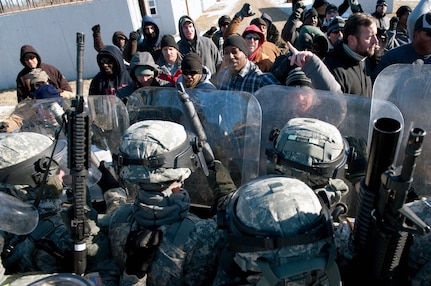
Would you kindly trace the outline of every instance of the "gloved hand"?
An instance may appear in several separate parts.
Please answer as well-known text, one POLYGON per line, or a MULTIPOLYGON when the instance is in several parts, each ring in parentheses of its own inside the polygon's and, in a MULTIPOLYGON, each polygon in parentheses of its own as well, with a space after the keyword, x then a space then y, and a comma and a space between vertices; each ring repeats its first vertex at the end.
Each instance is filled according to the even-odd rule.
POLYGON ((134 31, 130 33, 129 38, 131 40, 137 40, 139 37, 139 33, 135 31, 134 31))
POLYGON ((294 13, 295 19, 300 19, 302 18, 302 14, 304 11, 306 7, 303 1, 298 1, 295 5, 294 9, 294 13))
POLYGON ((399 20, 399 18, 395 16, 393 16, 390 20, 390 24, 389 29, 393 31, 395 31, 397 27, 399 20))
POLYGON ((363 178, 365 174, 368 162, 367 145, 365 138, 361 138, 349 137, 346 138, 349 144, 350 148, 350 153, 348 158, 348 162, 347 177, 353 185, 354 184, 363 178))
POLYGON ((100 171, 102 175, 100 179, 97 183, 100 188, 101 188, 103 193, 104 193, 110 189, 115 188, 121 187, 118 181, 115 171, 112 167, 107 165, 105 161, 101 161, 99 166, 98 168, 100 171))
POLYGON ((6 133, 9 126, 10 125, 6 122, 0 122, 0 133, 6 133))
POLYGON ((207 178, 208 184, 212 191, 214 197, 213 210, 214 211, 222 209, 222 210, 226 208, 229 197, 228 195, 236 190, 237 188, 231 177, 229 170, 218 160, 214 160, 214 164, 210 169, 207 178))
POLYGON ((362 13, 364 12, 361 6, 361 5, 358 0, 350 0, 350 6, 352 13, 362 13))
POLYGON ((239 12, 238 12, 234 15, 242 20, 245 17, 250 17, 254 15, 255 15, 255 11, 254 13, 253 11, 250 4, 249 3, 245 3, 239 12))
POLYGON ((93 33, 100 33, 100 26, 98 23, 96 26, 95 24, 92 28, 93 33))
POLYGON ((141 230, 132 231, 129 233, 125 247, 125 251, 127 255, 126 264, 125 270, 127 274, 132 275, 136 275, 138 278, 142 278, 147 272, 149 267, 153 261, 163 237, 163 232, 160 230, 154 230, 145 229, 141 230))

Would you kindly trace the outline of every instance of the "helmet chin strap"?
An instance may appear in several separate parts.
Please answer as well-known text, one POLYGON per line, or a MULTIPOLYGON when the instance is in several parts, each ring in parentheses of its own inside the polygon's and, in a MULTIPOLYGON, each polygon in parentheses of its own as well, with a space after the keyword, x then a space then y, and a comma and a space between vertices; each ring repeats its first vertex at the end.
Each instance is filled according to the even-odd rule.
POLYGON ((54 142, 54 146, 53 148, 46 166, 42 180, 40 182, 39 188, 34 202, 34 206, 37 208, 39 206, 44 190, 50 170, 53 159, 53 158, 58 141, 59 136, 62 129, 64 125, 64 118, 60 126, 56 132, 55 133, 54 142))

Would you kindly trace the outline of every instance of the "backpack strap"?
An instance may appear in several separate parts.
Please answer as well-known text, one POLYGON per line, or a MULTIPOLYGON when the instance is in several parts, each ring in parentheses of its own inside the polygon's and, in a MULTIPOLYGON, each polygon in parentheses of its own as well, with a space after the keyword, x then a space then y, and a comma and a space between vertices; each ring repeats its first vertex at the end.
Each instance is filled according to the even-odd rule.
POLYGON ((193 220, 190 216, 188 216, 185 218, 180 222, 175 223, 168 227, 168 228, 165 234, 166 239, 170 241, 179 248, 182 250, 190 234, 195 228, 195 224, 193 220))

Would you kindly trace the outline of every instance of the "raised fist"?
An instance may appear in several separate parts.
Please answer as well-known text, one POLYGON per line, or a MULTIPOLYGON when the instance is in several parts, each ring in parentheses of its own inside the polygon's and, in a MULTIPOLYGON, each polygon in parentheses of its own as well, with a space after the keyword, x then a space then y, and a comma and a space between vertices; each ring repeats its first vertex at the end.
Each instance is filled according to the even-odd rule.
POLYGON ((390 20, 390 24, 389 29, 394 31, 395 30, 396 30, 399 20, 399 18, 395 16, 393 16, 390 20))
POLYGON ((93 33, 100 33, 100 26, 98 23, 96 26, 95 24, 92 28, 93 33))
POLYGON ((254 13, 253 11, 250 4, 249 3, 245 3, 239 12, 238 12, 234 15, 242 19, 245 17, 249 17, 255 15, 255 11, 254 13))
POLYGON ((129 36, 130 40, 137 40, 139 36, 139 33, 135 31, 131 32, 129 36))

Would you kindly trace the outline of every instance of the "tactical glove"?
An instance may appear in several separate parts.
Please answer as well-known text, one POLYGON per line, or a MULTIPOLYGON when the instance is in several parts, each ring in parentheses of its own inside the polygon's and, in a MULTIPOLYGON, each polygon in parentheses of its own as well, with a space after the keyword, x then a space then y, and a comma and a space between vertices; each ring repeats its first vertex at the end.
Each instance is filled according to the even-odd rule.
POLYGON ((129 38, 131 40, 137 40, 139 36, 139 33, 135 31, 134 31, 130 33, 129 38))
POLYGON ((229 170, 218 160, 214 160, 213 166, 209 170, 209 174, 207 177, 208 184, 212 191, 214 198, 213 211, 216 211, 218 209, 225 209, 228 201, 229 196, 228 195, 236 190, 237 188, 231 177, 229 170))
POLYGON ((245 3, 239 12, 238 12, 234 15, 242 20, 245 17, 250 17, 254 15, 255 15, 255 11, 254 13, 253 11, 250 4, 249 3, 245 3))
POLYGON ((6 133, 8 129, 9 126, 7 122, 0 122, 0 133, 6 133))
POLYGON ((395 16, 393 16, 390 20, 390 25, 389 29, 393 31, 395 31, 397 27, 399 20, 399 18, 395 16))
POLYGON ((115 188, 121 187, 117 179, 117 177, 113 168, 113 167, 107 165, 105 161, 101 161, 99 166, 98 168, 100 171, 102 175, 100 179, 97 183, 100 188, 101 188, 103 193, 104 193, 110 189, 115 188))
POLYGON ((362 13, 364 12, 361 6, 361 5, 358 0, 350 0, 350 6, 352 13, 362 13))
POLYGON ((367 160, 368 156, 367 151, 367 144, 366 140, 362 137, 358 139, 354 137, 346 137, 350 147, 350 153, 348 158, 348 162, 347 177, 352 184, 354 184, 363 178, 365 174, 368 162, 367 160))
POLYGON ((95 24, 92 28, 93 33, 100 33, 100 26, 98 23, 96 26, 95 24))
POLYGON ((157 252, 159 244, 161 243, 163 236, 163 232, 160 230, 154 230, 145 229, 141 230, 132 231, 129 233, 125 247, 125 251, 127 255, 125 272, 130 275, 136 275, 139 279, 145 276, 157 252))
POLYGON ((302 18, 302 14, 304 11, 306 7, 303 1, 298 1, 295 5, 294 9, 294 13, 295 19, 300 19, 302 18))

